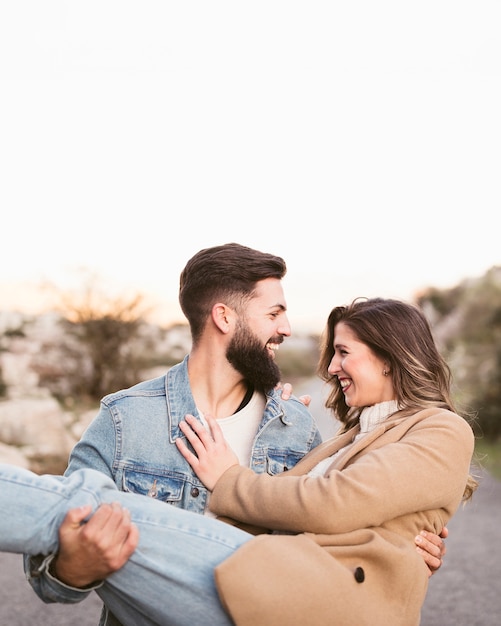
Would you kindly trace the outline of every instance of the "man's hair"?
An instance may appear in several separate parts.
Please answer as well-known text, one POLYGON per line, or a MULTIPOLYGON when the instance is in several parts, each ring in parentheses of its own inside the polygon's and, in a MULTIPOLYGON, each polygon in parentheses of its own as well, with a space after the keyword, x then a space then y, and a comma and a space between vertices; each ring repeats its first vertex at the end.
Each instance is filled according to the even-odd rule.
POLYGON ((194 255, 187 263, 180 276, 179 300, 182 310, 189 322, 192 336, 192 342, 196 343, 204 328, 213 306, 217 302, 222 302, 238 310, 243 304, 254 296, 256 283, 267 278, 282 279, 286 273, 286 263, 281 257, 266 253, 235 243, 227 244, 204 249, 194 255))

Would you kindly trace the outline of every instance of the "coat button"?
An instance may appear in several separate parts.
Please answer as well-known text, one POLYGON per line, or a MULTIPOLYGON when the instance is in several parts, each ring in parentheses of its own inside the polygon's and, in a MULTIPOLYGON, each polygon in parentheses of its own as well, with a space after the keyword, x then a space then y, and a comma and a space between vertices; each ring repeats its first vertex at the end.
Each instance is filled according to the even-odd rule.
POLYGON ((364 582, 365 578, 365 573, 362 567, 357 567, 354 572, 354 576, 356 581, 360 583, 364 582))
POLYGON ((192 487, 191 492, 191 496, 194 497, 198 497, 200 492, 198 487, 192 487))

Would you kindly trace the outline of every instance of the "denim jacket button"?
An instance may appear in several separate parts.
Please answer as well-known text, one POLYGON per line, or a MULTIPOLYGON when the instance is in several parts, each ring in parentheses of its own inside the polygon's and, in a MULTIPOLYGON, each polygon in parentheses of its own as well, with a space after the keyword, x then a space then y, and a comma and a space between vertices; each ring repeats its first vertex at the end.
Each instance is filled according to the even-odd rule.
POLYGON ((192 497, 198 497, 200 493, 199 488, 195 487, 192 487, 191 492, 190 492, 192 497))

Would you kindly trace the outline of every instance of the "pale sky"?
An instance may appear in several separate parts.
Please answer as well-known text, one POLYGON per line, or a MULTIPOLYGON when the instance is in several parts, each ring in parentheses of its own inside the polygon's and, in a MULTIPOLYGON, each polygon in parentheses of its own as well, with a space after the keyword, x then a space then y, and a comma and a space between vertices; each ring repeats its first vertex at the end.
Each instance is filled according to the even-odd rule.
POLYGON ((501 0, 346 1, 218 1, 0 0, 0 201, 2 220, 0 251, 0 309, 24 306, 31 311, 45 303, 37 287, 46 280, 65 287, 75 281, 79 267, 98 274, 116 290, 139 291, 154 299, 162 322, 183 319, 177 305, 178 276, 187 259, 201 248, 234 241, 284 256, 289 268, 285 286, 292 326, 321 329, 331 308, 362 295, 412 299, 417 290, 430 286, 445 288, 501 264, 501 0))

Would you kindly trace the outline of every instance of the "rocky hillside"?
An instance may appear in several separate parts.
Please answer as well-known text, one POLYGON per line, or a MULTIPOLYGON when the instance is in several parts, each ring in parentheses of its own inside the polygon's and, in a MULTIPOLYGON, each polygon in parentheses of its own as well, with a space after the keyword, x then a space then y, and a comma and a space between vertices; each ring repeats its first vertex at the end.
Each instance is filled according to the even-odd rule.
MULTIPOLYGON (((93 406, 63 407, 47 388, 40 385, 41 369, 40 365, 41 355, 46 355, 46 368, 51 366, 51 360, 64 358, 47 347, 61 344, 63 331, 58 316, 53 313, 29 318, 18 313, 2 312, 0 316, 0 385, 2 392, 0 403, 0 462, 15 464, 39 473, 61 473, 65 469, 70 451, 98 410, 98 401, 93 406)), ((176 327, 165 333, 158 352, 171 349, 177 358, 189 350, 189 332, 176 327)), ((166 370, 168 366, 143 370, 141 380, 158 375, 166 370)), ((64 370, 67 364, 59 363, 59 367, 64 370)))

